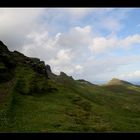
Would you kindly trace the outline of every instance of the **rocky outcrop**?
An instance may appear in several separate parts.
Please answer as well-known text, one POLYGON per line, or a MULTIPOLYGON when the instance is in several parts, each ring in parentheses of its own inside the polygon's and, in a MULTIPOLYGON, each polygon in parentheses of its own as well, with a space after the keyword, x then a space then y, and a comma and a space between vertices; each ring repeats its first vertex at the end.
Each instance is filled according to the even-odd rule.
POLYGON ((60 72, 60 76, 68 77, 67 74, 63 73, 65 72, 60 72))
POLYGON ((50 65, 47 64, 46 67, 46 69, 48 73, 52 73, 50 65))
POLYGON ((30 58, 29 61, 30 65, 32 66, 34 70, 41 74, 47 74, 47 71, 45 66, 45 62, 44 61, 40 61, 40 59, 36 58, 30 58))
POLYGON ((83 79, 78 79, 80 80, 76 80, 82 84, 95 85, 95 84, 90 83, 90 82, 83 79))
MULTIPOLYGON (((19 65, 24 66, 22 65, 26 66, 27 65, 33 68, 37 73, 41 74, 45 74, 46 78, 47 76, 48 78, 47 69, 45 65, 45 62, 44 61, 40 61, 40 59, 36 58, 28 57, 21 53, 17 51, 10 52, 7 47, 7 46, 4 45, 2 41, 0 41, 0 60, 1 66, 4 65, 6 69, 7 68, 9 70, 11 70, 15 68, 15 67, 19 65)), ((3 71, 3 69, 0 70, 3 71)))
POLYGON ((0 41, 0 82, 5 82, 11 79, 13 75, 12 70, 15 66, 15 65, 11 56, 12 56, 10 51, 8 49, 3 43, 4 42, 0 41))
POLYGON ((60 72, 60 77, 64 78, 68 78, 73 80, 73 77, 72 76, 68 76, 66 73, 62 72, 60 72))
POLYGON ((9 52, 8 47, 7 49, 7 45, 6 47, 2 41, 0 41, 0 54, 5 52, 9 52))
POLYGON ((55 74, 54 74, 51 69, 50 65, 47 64, 46 66, 46 70, 48 75, 48 78, 53 79, 55 79, 59 76, 55 74))

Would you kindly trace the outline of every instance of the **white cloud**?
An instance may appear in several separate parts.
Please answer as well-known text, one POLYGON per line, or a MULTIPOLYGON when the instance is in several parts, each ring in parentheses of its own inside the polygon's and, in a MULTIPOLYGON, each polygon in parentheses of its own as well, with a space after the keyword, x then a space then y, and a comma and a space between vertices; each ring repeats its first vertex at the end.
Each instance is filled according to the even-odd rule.
POLYGON ((8 47, 9 45, 11 50, 15 49, 20 50, 22 46, 23 45, 26 38, 25 36, 30 32, 35 29, 37 29, 37 21, 40 15, 43 13, 44 9, 40 8, 1 8, 0 11, 0 37, 3 42, 4 42, 8 47))
POLYGON ((63 71, 70 75, 73 75, 75 72, 75 74, 79 74, 83 72, 83 67, 79 64, 74 64, 73 59, 77 59, 75 55, 74 56, 74 52, 73 54, 70 49, 63 49, 58 52, 56 57, 51 59, 51 60, 48 61, 49 64, 54 68, 54 72, 58 74, 59 74, 60 71, 63 71))
POLYGON ((137 43, 140 43, 140 34, 134 34, 136 35, 132 35, 127 37, 122 40, 120 40, 120 44, 125 47, 126 46, 131 46, 137 43))
POLYGON ((110 39, 103 37, 96 37, 98 38, 93 38, 93 39, 89 47, 92 51, 93 49, 93 52, 97 52, 98 53, 103 52, 112 48, 115 48, 118 44, 118 42, 116 38, 108 38, 110 39))
POLYGON ((70 75, 74 75, 76 78, 84 78, 91 81, 95 80, 99 80, 111 78, 113 72, 115 72, 121 67, 128 64, 135 63, 139 59, 131 56, 125 57, 114 57, 113 54, 117 48, 123 49, 128 48, 132 48, 135 44, 140 43, 140 35, 138 34, 131 35, 124 38, 118 38, 117 33, 123 26, 122 21, 126 16, 126 10, 117 10, 113 8, 49 8, 45 9, 41 8, 4 8, 0 10, 0 37, 6 44, 11 50, 15 49, 20 51, 24 53, 25 55, 33 57, 37 57, 51 65, 53 72, 59 74, 60 71, 63 71, 70 75), (109 52, 113 52, 111 57, 108 53, 100 54, 102 52, 109 52), (105 35, 101 32, 105 29, 105 35), (109 35, 106 37, 106 30, 109 35))
POLYGON ((30 44, 26 45, 22 48, 24 53, 29 55, 30 56, 38 57, 45 61, 46 63, 50 64, 54 73, 59 74, 60 71, 63 71, 70 75, 73 75, 75 78, 82 77, 86 79, 91 81, 94 80, 110 79, 112 75, 110 74, 125 65, 130 64, 131 64, 135 62, 140 59, 134 56, 122 57, 116 57, 108 55, 104 55, 106 57, 96 58, 96 54, 92 53, 88 50, 88 45, 92 51, 100 53, 106 51, 113 50, 118 47, 120 48, 124 48, 132 45, 136 43, 139 43, 139 35, 134 35, 126 37, 122 39, 118 39, 118 38, 114 36, 104 37, 96 37, 96 38, 91 35, 91 30, 90 26, 81 27, 77 26, 72 28, 67 32, 63 33, 57 33, 54 37, 50 37, 48 31, 43 31, 33 32, 26 36, 32 40, 30 44), (89 55, 90 53, 94 56, 89 55))
POLYGON ((56 34, 57 35, 51 38, 49 37, 48 32, 49 31, 37 31, 35 32, 31 32, 31 33, 27 35, 27 37, 30 41, 30 42, 25 44, 22 48, 21 52, 27 55, 27 56, 38 57, 47 62, 48 61, 56 56, 58 51, 59 51, 60 48, 57 47, 57 41, 59 37, 60 33, 56 34))
POLYGON ((95 57, 88 59, 84 62, 81 64, 80 64, 83 68, 83 69, 82 73, 76 74, 74 73, 75 78, 76 78, 80 77, 85 79, 89 81, 96 81, 109 80, 113 78, 111 77, 115 77, 120 78, 119 75, 120 75, 119 72, 123 73, 123 68, 124 68, 129 65, 129 66, 133 66, 134 63, 138 63, 140 59, 140 57, 138 56, 133 55, 129 56, 121 56, 119 57, 110 55, 106 55, 106 56, 102 58, 102 57, 97 58, 95 57))
POLYGON ((140 70, 135 71, 129 72, 119 75, 118 77, 123 79, 130 80, 136 80, 136 81, 140 79, 140 70))
POLYGON ((116 37, 101 37, 93 38, 93 39, 90 45, 89 46, 89 47, 93 52, 98 53, 108 51, 112 49, 121 48, 127 49, 129 47, 133 47, 133 45, 140 43, 140 36, 139 34, 136 34, 128 36, 125 38, 120 39, 116 37))
POLYGON ((56 58, 51 59, 49 62, 50 64, 58 66, 57 65, 59 66, 60 64, 62 66, 68 64, 71 60, 71 56, 72 58, 71 53, 69 49, 64 49, 66 50, 63 49, 61 50, 57 53, 57 54, 56 58))
POLYGON ((81 64, 77 64, 74 68, 75 68, 74 73, 77 74, 82 74, 84 70, 83 66, 81 65, 83 64, 79 65, 81 64))
POLYGON ((0 19, 1 27, 4 26, 4 27, 8 27, 8 28, 20 26, 20 27, 24 27, 23 25, 26 24, 25 26, 27 26, 27 24, 31 22, 39 16, 43 11, 43 9, 31 8, 1 8, 0 11, 0 17, 1 17, 0 19), (22 26, 21 25, 22 23, 22 26))
POLYGON ((76 70, 80 70, 84 68, 80 65, 76 65, 75 68, 76 70))
POLYGON ((90 26, 86 26, 82 28, 82 27, 77 26, 73 28, 71 28, 69 32, 63 33, 59 36, 58 44, 61 46, 70 47, 77 47, 81 46, 86 45, 88 44, 90 39, 91 39, 90 32, 91 34, 91 28, 90 26))
POLYGON ((22 52, 27 55, 30 56, 34 57, 38 57, 40 58, 51 65, 53 70, 58 74, 58 71, 62 71, 62 70, 69 74, 76 73, 80 73, 83 71, 83 67, 78 62, 85 58, 85 54, 88 53, 84 50, 89 49, 86 47, 85 49, 85 46, 88 46, 89 41, 91 38, 91 34, 90 36, 91 30, 90 26, 81 27, 77 26, 72 28, 67 32, 63 33, 57 33, 55 36, 51 37, 49 35, 48 31, 34 31, 27 35, 27 37, 30 41, 30 43, 23 46, 22 52))

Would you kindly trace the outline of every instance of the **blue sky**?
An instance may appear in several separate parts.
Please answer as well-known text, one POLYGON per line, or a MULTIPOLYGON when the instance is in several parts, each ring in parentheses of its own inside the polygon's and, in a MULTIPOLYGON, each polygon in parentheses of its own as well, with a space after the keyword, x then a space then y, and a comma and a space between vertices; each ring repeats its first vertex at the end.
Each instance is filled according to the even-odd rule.
POLYGON ((107 81, 115 77, 123 80, 132 81, 140 81, 140 15, 140 8, 0 8, 0 39, 8 46, 10 50, 17 50, 23 53, 28 56, 34 57, 38 57, 42 60, 44 60, 46 64, 50 64, 51 68, 54 73, 59 74, 61 70, 77 79, 84 79, 90 81, 94 83, 102 83, 102 81, 107 81))

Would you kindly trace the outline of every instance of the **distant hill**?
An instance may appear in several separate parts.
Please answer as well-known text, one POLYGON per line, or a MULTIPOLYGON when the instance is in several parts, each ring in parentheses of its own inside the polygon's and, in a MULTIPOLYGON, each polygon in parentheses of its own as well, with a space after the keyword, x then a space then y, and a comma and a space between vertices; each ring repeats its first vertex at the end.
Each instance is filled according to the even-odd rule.
POLYGON ((107 84, 108 85, 134 85, 132 83, 122 80, 115 78, 111 79, 107 84))
POLYGON ((42 132, 46 133, 51 132, 140 132, 140 87, 125 81, 113 78, 107 85, 110 86, 99 86, 91 83, 83 79, 76 80, 72 77, 63 72, 58 75, 54 74, 49 64, 45 64, 45 62, 37 58, 28 57, 21 53, 17 51, 12 52, 8 50, 8 47, 4 45, 4 43, 0 41, 0 132, 42 132))

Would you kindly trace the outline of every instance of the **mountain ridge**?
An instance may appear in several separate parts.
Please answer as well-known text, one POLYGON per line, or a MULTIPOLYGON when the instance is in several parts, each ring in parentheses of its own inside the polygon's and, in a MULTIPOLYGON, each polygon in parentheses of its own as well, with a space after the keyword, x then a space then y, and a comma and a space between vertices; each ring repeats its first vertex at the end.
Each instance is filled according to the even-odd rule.
MULTIPOLYGON (((32 66, 34 70, 38 71, 40 73, 44 73, 49 78, 53 78, 59 76, 53 73, 49 64, 45 64, 45 62, 40 60, 39 58, 28 57, 21 53, 17 51, 16 50, 12 52, 10 51, 9 50, 7 46, 1 41, 0 42, 0 57, 4 56, 8 54, 10 56, 11 54, 11 58, 13 55, 14 61, 11 61, 11 64, 16 65, 16 64, 17 63, 20 63, 30 65, 32 66), (17 60, 16 57, 20 57, 24 58, 22 60, 21 58, 17 60), (14 62, 16 62, 15 64, 14 62)), ((112 85, 117 84, 115 85, 122 84, 129 84, 133 85, 132 83, 122 80, 116 78, 112 78, 106 85, 112 85)), ((90 82, 83 79, 78 79, 76 80, 82 83, 86 83, 96 85, 96 84, 90 82)), ((66 76, 68 75, 63 72, 60 72, 60 76, 64 76, 73 78, 72 76, 66 76)), ((11 59, 10 57, 7 59, 11 59)), ((6 59, 5 56, 4 59, 6 59)))
MULTIPOLYGON (((45 64, 45 62, 40 60, 39 58, 29 57, 28 57, 21 53, 15 50, 13 52, 9 51, 8 47, 1 41, 0 42, 0 57, 4 56, 8 54, 9 55, 13 55, 15 59, 13 60, 17 63, 20 63, 21 62, 25 64, 30 65, 34 68, 34 70, 38 71, 38 72, 46 74, 47 77, 50 78, 54 78, 58 76, 59 75, 57 75, 53 73, 49 64, 45 64), (20 58, 18 56, 22 57, 23 59, 22 61, 21 59, 17 60, 16 57, 20 58)), ((112 78, 109 82, 104 85, 133 85, 133 84, 127 81, 116 78, 112 78)), ((83 79, 78 79, 76 80, 82 83, 84 83, 87 84, 85 83, 96 85, 96 84, 90 82, 83 79)), ((71 76, 69 76, 63 72, 62 73, 61 71, 59 76, 63 76, 70 77, 73 79, 73 77, 71 76)), ((15 65, 13 61, 12 60, 11 64, 13 63, 15 65)), ((10 59, 9 57, 8 59, 10 59)), ((5 57, 4 58, 5 60, 5 57)))

